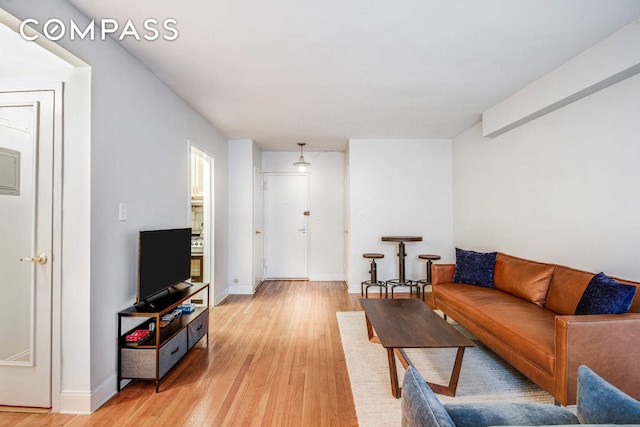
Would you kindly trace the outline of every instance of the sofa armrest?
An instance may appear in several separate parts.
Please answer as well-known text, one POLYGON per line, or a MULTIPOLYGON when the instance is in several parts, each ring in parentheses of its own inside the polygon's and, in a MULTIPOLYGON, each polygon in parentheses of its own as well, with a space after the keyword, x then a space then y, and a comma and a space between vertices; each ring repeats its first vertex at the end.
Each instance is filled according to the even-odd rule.
POLYGON ((432 264, 432 284, 435 285, 442 283, 448 283, 452 282, 455 268, 455 264, 432 264))
POLYGON ((550 404, 517 402, 511 403, 506 402, 486 403, 470 403, 444 404, 445 409, 457 427, 464 426, 480 427, 485 426, 536 426, 569 425, 579 424, 578 418, 567 409, 550 404))
POLYGON ((576 399, 578 366, 584 364, 615 386, 636 399, 640 398, 640 366, 637 362, 637 346, 640 341, 640 313, 628 313, 628 314, 584 315, 556 315, 556 348, 555 371, 555 389, 554 396, 557 401, 564 405, 574 404, 576 399))

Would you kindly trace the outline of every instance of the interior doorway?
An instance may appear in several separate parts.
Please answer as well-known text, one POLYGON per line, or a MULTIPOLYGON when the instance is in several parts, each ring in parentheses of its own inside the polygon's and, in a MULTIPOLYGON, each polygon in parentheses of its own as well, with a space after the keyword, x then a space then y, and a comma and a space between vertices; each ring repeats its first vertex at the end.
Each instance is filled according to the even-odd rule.
POLYGON ((270 279, 308 279, 309 273, 309 247, 308 243, 309 231, 308 174, 265 173, 266 237, 266 277, 270 279))
POLYGON ((0 405, 9 406, 48 408, 52 406, 52 319, 53 273, 52 267, 54 230, 54 183, 51 178, 54 174, 55 126, 58 120, 55 108, 55 91, 28 91, 0 92, 0 239, 3 243, 0 247, 0 286, 8 303, 0 316, 0 378, 0 405))
POLYGON ((215 260, 214 221, 214 169, 215 165, 214 158, 193 145, 189 143, 190 157, 190 173, 189 177, 190 187, 190 197, 189 212, 192 231, 191 258, 191 281, 198 283, 209 283, 211 291, 215 297, 214 271, 215 260))
POLYGON ((264 183, 263 172, 254 166, 254 185, 253 189, 254 201, 253 213, 254 217, 254 227, 253 258, 254 262, 253 277, 253 291, 255 291, 264 280, 265 276, 264 247, 265 216, 264 195, 264 183))

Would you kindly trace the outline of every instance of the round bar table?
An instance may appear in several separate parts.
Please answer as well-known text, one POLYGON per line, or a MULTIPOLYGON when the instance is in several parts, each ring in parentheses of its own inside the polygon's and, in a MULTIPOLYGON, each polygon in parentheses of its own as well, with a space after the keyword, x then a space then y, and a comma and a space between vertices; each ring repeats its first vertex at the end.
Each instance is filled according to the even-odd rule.
POLYGON ((393 291, 396 286, 409 286, 411 295, 414 285, 416 288, 417 296, 420 297, 419 292, 419 288, 416 283, 410 280, 406 280, 405 275, 405 259, 406 255, 405 248, 405 242, 417 242, 422 241, 422 236, 383 236, 380 240, 387 242, 397 242, 399 250, 397 255, 399 260, 398 263, 399 275, 398 279, 389 280, 388 283, 391 284, 391 294, 393 299, 393 291))

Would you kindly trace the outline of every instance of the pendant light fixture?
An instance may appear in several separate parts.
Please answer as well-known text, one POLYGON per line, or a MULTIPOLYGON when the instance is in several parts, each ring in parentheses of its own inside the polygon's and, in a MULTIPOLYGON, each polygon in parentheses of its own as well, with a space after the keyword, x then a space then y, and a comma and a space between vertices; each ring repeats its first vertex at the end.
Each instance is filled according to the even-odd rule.
POLYGON ((303 147, 307 144, 305 143, 297 143, 300 147, 300 157, 298 161, 292 164, 297 167, 299 172, 305 172, 307 167, 310 166, 310 163, 306 162, 303 156, 303 147))

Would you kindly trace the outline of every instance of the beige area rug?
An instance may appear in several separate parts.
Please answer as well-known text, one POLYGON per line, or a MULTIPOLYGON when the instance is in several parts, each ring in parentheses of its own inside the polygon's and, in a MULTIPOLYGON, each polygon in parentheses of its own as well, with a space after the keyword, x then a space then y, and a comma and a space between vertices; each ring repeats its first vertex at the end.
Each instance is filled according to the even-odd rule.
MULTIPOLYGON (((367 334, 364 312, 337 312, 337 316, 358 418, 360 426, 399 426, 401 419, 401 399, 395 399, 391 394, 387 356, 386 350, 379 344, 369 342, 367 334)), ((461 370, 456 397, 438 396, 443 403, 482 402, 528 402, 553 403, 553 397, 544 391, 513 368, 479 342, 465 330, 457 326, 464 333, 474 340, 476 347, 466 349, 461 370)), ((426 380, 439 384, 448 384, 457 349, 407 349, 406 352, 413 364, 426 380)), ((401 364, 396 360, 400 384, 405 372, 401 364)))

